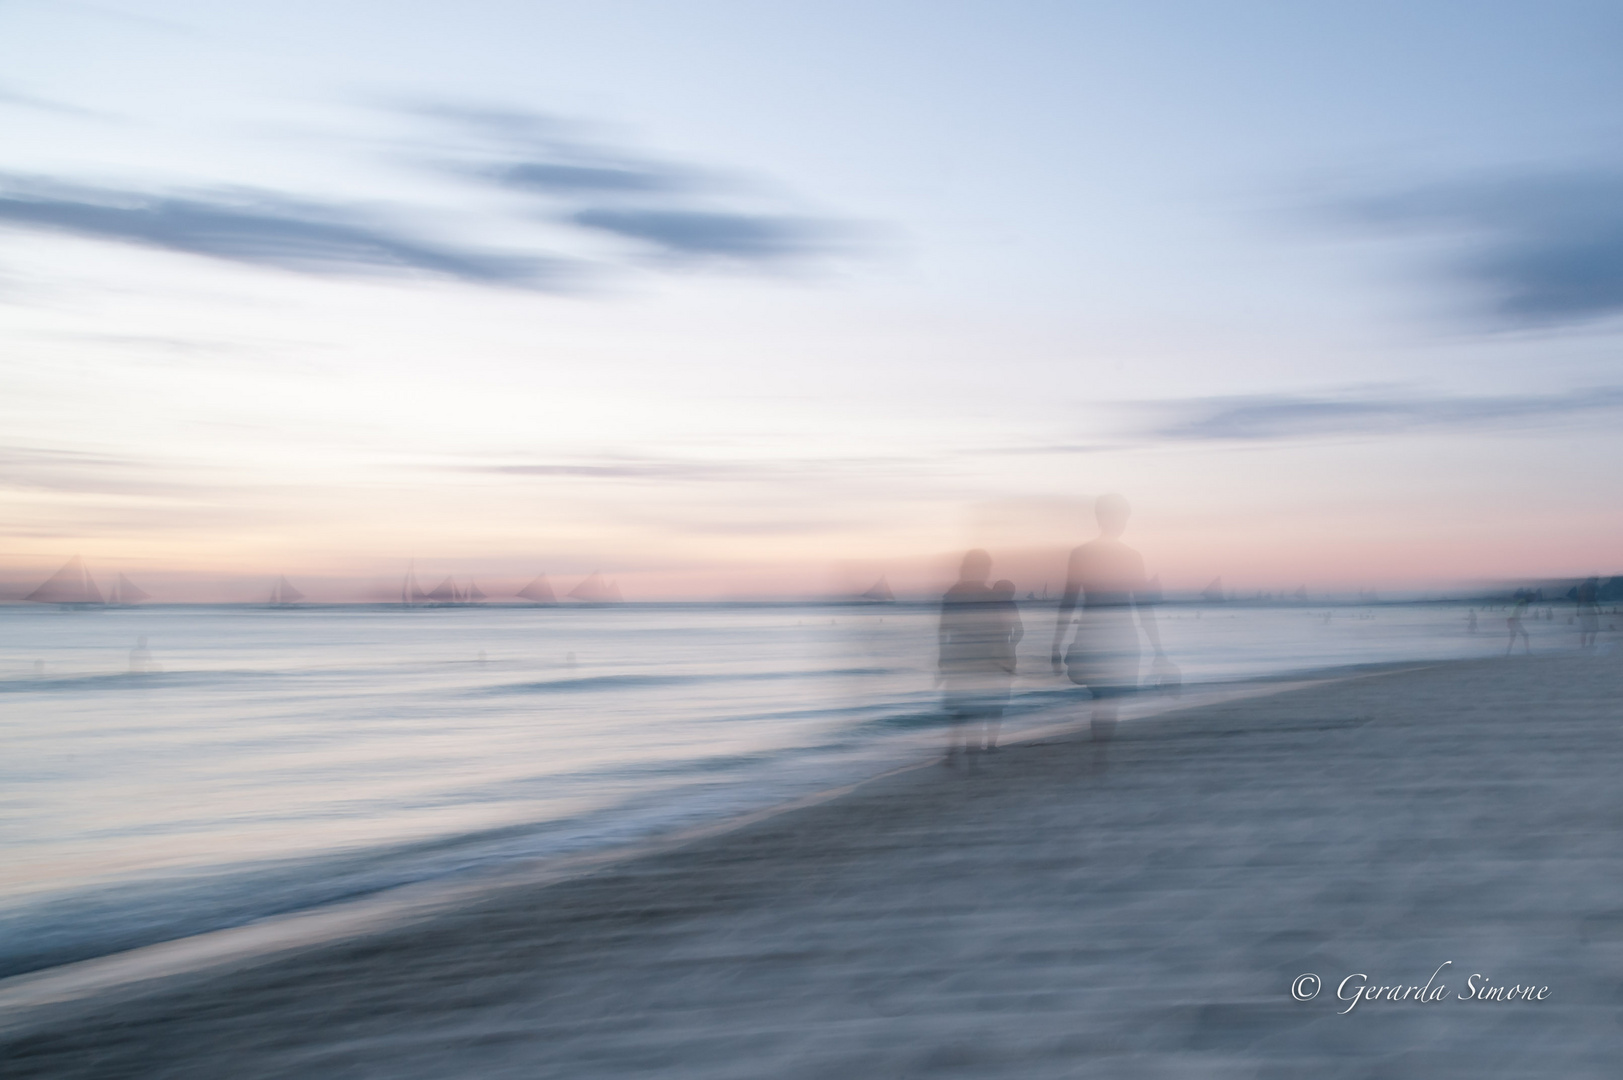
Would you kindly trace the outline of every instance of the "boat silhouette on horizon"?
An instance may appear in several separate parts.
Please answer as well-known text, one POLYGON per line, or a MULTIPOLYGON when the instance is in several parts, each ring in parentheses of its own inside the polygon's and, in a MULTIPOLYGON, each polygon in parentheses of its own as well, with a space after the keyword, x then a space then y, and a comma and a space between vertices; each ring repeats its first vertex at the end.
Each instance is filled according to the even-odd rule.
POLYGON ((600 571, 594 571, 566 594, 568 598, 593 604, 614 603, 623 602, 623 598, 617 583, 609 579, 604 578, 600 571))
POLYGON ((104 607, 107 603, 79 555, 75 554, 52 576, 23 598, 25 602, 52 604, 73 608, 104 607))
POLYGON ((425 591, 416 577, 414 559, 409 565, 401 586, 400 605, 407 607, 435 607, 468 606, 480 604, 488 599, 487 595, 476 583, 469 581, 465 586, 458 583, 453 575, 449 575, 433 588, 425 591))
POLYGON ((291 584, 285 576, 279 576, 273 587, 267 602, 271 607, 287 607, 295 605, 305 599, 305 595, 291 584))

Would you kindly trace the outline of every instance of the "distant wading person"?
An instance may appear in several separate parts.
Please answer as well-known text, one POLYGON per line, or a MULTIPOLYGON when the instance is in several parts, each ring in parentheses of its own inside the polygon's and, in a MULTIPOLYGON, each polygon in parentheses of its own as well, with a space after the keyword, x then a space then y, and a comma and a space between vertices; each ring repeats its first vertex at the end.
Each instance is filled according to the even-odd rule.
POLYGON ((1580 634, 1580 648, 1588 648, 1595 645, 1598 637, 1600 611, 1598 607, 1599 581, 1598 577, 1591 577, 1578 587, 1576 591, 1577 615, 1580 634))
POLYGON ((1150 603, 1154 592, 1146 576, 1142 556, 1120 540, 1131 512, 1124 497, 1113 494, 1099 497, 1095 508, 1101 536, 1072 550, 1069 560, 1066 587, 1059 606, 1051 657, 1055 672, 1064 671, 1074 683, 1087 686, 1093 697, 1090 727, 1094 744, 1093 767, 1097 770, 1104 766, 1106 745, 1114 733, 1120 696, 1137 689, 1139 682, 1139 630, 1148 638, 1158 662, 1166 662, 1150 603), (1074 638, 1066 650, 1065 641, 1073 611, 1080 601, 1081 609, 1074 638))
POLYGON ((984 550, 975 549, 963 556, 958 580, 942 597, 939 627, 939 680, 943 690, 943 706, 951 724, 944 764, 952 766, 960 755, 967 757, 980 748, 983 727, 995 746, 996 726, 1006 705, 1014 666, 1011 638, 1019 616, 1012 611, 1013 584, 998 582, 1009 590, 1002 596, 987 585, 992 560, 984 550))
POLYGON ((1509 634, 1506 653, 1507 658, 1511 654, 1519 637, 1522 641, 1527 654, 1531 655, 1530 637, 1523 624, 1523 618, 1530 606, 1530 596, 1523 594, 1517 594, 1516 603, 1506 621, 1509 634))

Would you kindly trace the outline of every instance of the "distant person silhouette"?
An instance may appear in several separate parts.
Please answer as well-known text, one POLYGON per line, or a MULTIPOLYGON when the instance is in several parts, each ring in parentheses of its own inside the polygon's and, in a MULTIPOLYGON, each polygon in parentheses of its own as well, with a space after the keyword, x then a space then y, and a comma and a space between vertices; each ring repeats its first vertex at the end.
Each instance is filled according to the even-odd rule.
POLYGON ((1000 715, 1007 702, 1009 673, 1004 667, 1009 632, 1003 611, 987 582, 992 565, 990 556, 982 549, 967 551, 961 563, 958 581, 946 591, 941 602, 939 626, 939 682, 943 691, 943 707, 950 722, 945 765, 953 765, 961 754, 967 759, 979 747, 980 726, 1000 715))
POLYGON ((1106 746, 1114 735, 1119 697, 1137 689, 1139 682, 1139 630, 1149 640, 1159 664, 1166 663, 1150 601, 1156 592, 1146 575, 1142 556, 1120 540, 1131 513, 1126 498, 1112 493, 1098 498, 1095 509, 1101 536, 1072 550, 1069 560, 1066 587, 1059 606, 1051 655, 1055 673, 1062 671, 1075 683, 1087 686, 1094 699, 1090 724, 1094 745, 1093 766, 1096 771, 1104 766, 1106 746), (1080 601, 1081 609, 1074 638, 1064 647, 1072 616, 1080 601))
POLYGON ((1523 593, 1517 593, 1516 603, 1506 621, 1509 632, 1509 639, 1505 656, 1510 656, 1518 639, 1522 639, 1527 655, 1531 654, 1530 637, 1523 624, 1523 618, 1529 607, 1531 597, 1523 593))
POLYGON ((1467 624, 1467 630, 1469 634, 1476 634, 1478 627, 1478 619, 1474 608, 1469 610, 1467 624))
POLYGON ((1600 611, 1598 606, 1599 586, 1599 577, 1590 577, 1578 587, 1576 596, 1577 608, 1577 617, 1580 634, 1580 648, 1590 648, 1596 644, 1598 635, 1600 611))

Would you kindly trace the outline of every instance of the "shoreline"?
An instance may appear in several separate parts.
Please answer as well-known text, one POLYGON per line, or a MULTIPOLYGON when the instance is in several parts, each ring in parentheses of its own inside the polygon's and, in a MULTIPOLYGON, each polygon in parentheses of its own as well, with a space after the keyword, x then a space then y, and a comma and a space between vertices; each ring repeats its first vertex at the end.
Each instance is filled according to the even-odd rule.
MULTIPOLYGON (((162 980, 206 978, 219 969, 270 963, 283 956, 435 917, 494 891, 517 888, 543 888, 628 861, 669 852, 723 836, 761 821, 840 798, 872 782, 939 764, 933 755, 780 803, 596 851, 538 859, 524 859, 469 875, 396 886, 348 900, 280 914, 242 924, 0 978, 0 1035, 27 1028, 32 1013, 76 1002, 89 1002, 106 995, 121 996, 140 984, 162 980)), ((1358 664, 1194 686, 1174 694, 1148 693, 1123 703, 1117 739, 1130 738, 1133 725, 1169 714, 1338 682, 1440 664, 1472 662, 1447 660, 1415 663, 1358 664)), ((1087 731, 1087 717, 1056 718, 1061 711, 1086 710, 1088 699, 1060 690, 1054 703, 1041 705, 1024 716, 1028 725, 1007 734, 1003 743, 1009 746, 1087 731)))
POLYGON ((20 1076, 137 1075, 160 1063, 166 1075, 581 1075, 647 1075, 656 1060, 705 1076, 873 1074, 1070 1075, 1081 1061, 1207 1065, 1206 1076, 1276 1058, 1281 1067, 1349 1056, 1385 1061, 1422 1051, 1484 1068, 1536 1046, 1542 1075, 1600 1075, 1622 1046, 1609 980, 1623 953, 1615 880, 1623 861, 1613 829, 1623 810, 1613 777, 1623 762, 1623 669, 1614 655, 1568 655, 1401 666, 1297 683, 1255 684, 1219 703, 1173 700, 1122 725, 1103 773, 1087 774, 1086 715, 1019 735, 975 775, 917 764, 639 850, 614 852, 552 879, 466 882, 456 896, 385 925, 364 920, 288 947, 118 983, 91 980, 49 1002, 37 999, 67 968, 9 979, 0 992, 33 979, 34 1005, 13 1010, 1 1031, 20 1076), (1517 1013, 1360 1006, 1359 1026, 1338 1025, 1333 1001, 1291 1002, 1288 982, 1302 971, 1393 977, 1432 953, 1464 970, 1541 978, 1558 996, 1517 1013))

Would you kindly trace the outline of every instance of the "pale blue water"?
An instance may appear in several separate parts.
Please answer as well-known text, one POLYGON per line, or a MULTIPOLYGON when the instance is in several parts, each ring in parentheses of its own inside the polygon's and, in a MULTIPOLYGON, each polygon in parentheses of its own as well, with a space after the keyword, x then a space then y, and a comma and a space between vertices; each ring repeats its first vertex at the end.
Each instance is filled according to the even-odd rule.
MULTIPOLYGON (((933 608, 920 605, 630 605, 592 608, 311 608, 155 607, 80 611, 0 606, 0 974, 9 974, 243 922, 421 879, 469 873, 508 861, 599 848, 784 801, 915 759, 939 743, 933 608), (131 649, 145 635, 156 671, 131 673, 131 649)), ((1160 609, 1161 632, 1188 685, 1385 661, 1486 655, 1503 649, 1503 616, 1484 614, 1478 635, 1465 633, 1465 607, 1428 605, 1327 608, 1221 606, 1160 609)), ((1009 729, 1042 708, 1082 706, 1087 696, 1047 670, 1053 607, 1029 605, 1009 729)), ((1574 646, 1576 633, 1562 622, 1529 622, 1538 649, 1574 646)))

